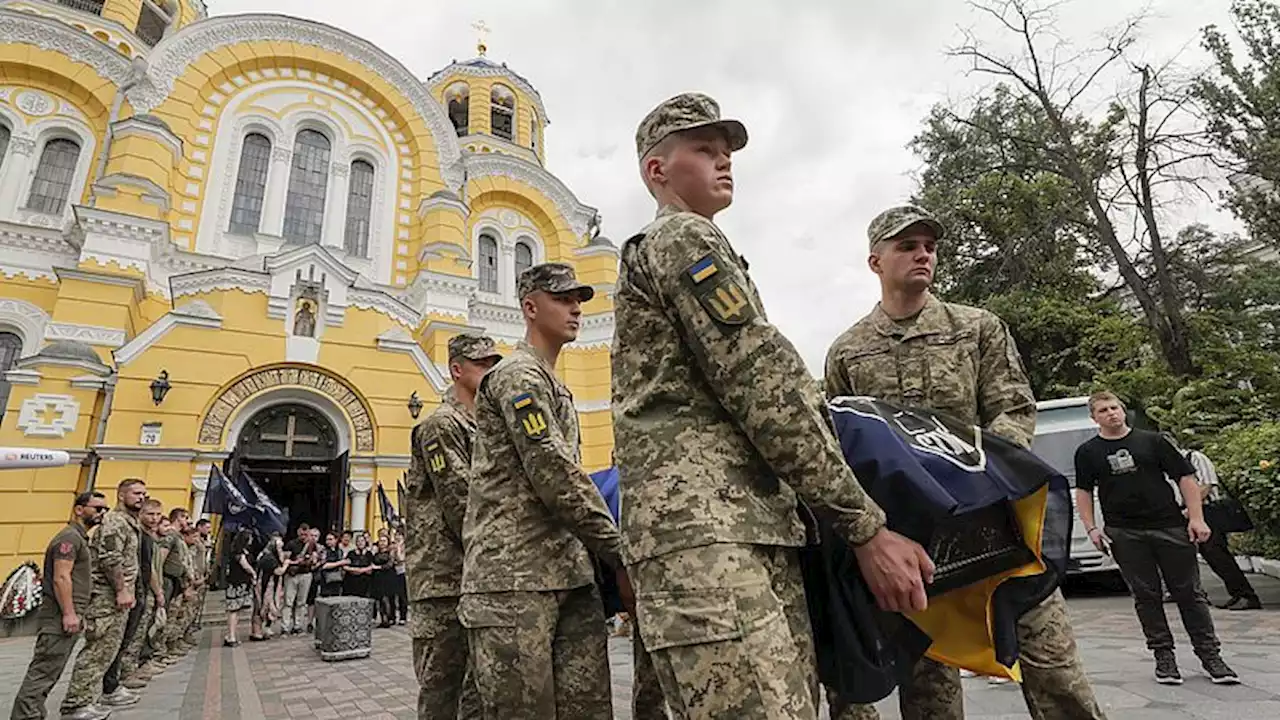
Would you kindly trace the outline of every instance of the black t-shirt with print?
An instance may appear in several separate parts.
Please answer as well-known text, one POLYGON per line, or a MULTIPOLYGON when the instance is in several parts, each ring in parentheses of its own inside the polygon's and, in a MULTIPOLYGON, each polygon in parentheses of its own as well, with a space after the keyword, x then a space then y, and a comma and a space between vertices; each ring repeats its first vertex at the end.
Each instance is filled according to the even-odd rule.
POLYGON ((1076 486, 1089 492, 1097 488, 1105 525, 1129 529, 1163 529, 1183 526, 1187 522, 1181 511, 1173 485, 1181 477, 1194 474, 1194 468, 1170 443, 1156 433, 1134 429, 1120 439, 1108 439, 1098 436, 1082 444, 1075 453, 1076 486))

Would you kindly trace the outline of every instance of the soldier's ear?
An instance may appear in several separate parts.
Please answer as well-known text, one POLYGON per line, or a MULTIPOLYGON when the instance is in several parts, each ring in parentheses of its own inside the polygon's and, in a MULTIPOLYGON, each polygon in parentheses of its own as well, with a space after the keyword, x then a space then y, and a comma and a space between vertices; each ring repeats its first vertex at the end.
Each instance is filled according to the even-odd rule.
POLYGON ((881 270, 880 257, 878 253, 872 252, 867 259, 867 263, 868 267, 873 273, 878 275, 881 274, 881 270))

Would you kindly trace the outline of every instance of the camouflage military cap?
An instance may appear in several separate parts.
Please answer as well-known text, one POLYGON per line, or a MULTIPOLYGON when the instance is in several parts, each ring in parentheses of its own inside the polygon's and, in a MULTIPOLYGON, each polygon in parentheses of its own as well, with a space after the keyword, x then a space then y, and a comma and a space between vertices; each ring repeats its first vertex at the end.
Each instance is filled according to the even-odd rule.
POLYGON ((593 288, 578 281, 573 267, 563 263, 543 263, 524 270, 520 275, 517 282, 518 295, 521 300, 532 293, 539 290, 555 294, 576 293, 582 302, 587 302, 595 296, 593 288))
POLYGON ((920 223, 929 227, 934 234, 936 239, 941 240, 945 234, 945 228, 929 212, 919 207, 911 205, 904 205, 888 209, 876 216, 869 225, 867 231, 870 247, 874 248, 877 243, 894 238, 913 225, 920 223))
POLYGON ((714 99, 702 93, 685 93, 666 100, 651 111, 641 122, 636 132, 637 157, 642 158, 662 140, 673 133, 709 126, 718 126, 726 132, 732 152, 740 150, 747 144, 748 136, 745 126, 738 120, 720 118, 720 107, 714 99))
POLYGON ((463 333, 455 336, 448 341, 448 357, 450 362, 460 359, 464 359, 477 361, 492 358, 500 358, 501 356, 491 338, 479 334, 463 333))

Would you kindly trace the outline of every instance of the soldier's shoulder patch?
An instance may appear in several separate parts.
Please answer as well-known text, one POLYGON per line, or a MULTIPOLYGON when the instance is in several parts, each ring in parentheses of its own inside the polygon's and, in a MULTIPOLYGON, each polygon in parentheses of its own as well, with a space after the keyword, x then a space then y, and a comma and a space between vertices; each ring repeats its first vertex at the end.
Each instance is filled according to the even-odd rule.
POLYGON ((437 436, 431 436, 427 441, 424 447, 424 452, 428 469, 431 473, 439 473, 443 471, 447 468, 447 457, 437 436))
POLYGON ((756 311, 747 292, 732 272, 725 269, 714 254, 708 254, 687 268, 685 273, 694 295, 713 320, 720 326, 732 329, 745 325, 756 317, 756 311))
POLYGON ((515 410, 517 419, 521 424, 524 433, 529 439, 539 440, 546 437, 548 430, 546 415, 537 403, 531 393, 526 392, 518 394, 512 398, 512 405, 515 410))

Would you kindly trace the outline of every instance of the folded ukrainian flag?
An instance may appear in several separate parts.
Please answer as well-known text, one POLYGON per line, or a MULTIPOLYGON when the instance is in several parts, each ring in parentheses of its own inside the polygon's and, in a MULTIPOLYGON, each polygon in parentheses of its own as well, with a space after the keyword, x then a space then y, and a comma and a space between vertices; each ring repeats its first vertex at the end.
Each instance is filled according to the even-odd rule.
MULTIPOLYGON (((906 408, 871 398, 837 398, 829 406, 844 456, 870 495, 886 512, 888 527, 923 544, 938 567, 928 610, 906 616, 927 639, 929 657, 983 674, 1020 679, 1016 625, 1019 618, 1051 594, 1065 574, 1072 513, 1067 480, 1031 452, 984 431, 930 411, 906 408)), ((831 558, 843 549, 823 548, 826 569, 844 576, 825 580, 845 585, 838 594, 820 586, 819 613, 837 614, 836 623, 856 621, 866 625, 865 588, 848 558, 831 558), (860 600, 857 608, 848 601, 850 597, 860 600)), ((884 630, 885 623, 877 621, 882 631, 856 652, 875 654, 905 635, 884 630)), ((839 641, 825 643, 818 637, 819 663, 826 671, 841 664, 839 641)), ((815 628, 831 627, 832 617, 815 618, 815 628)))

